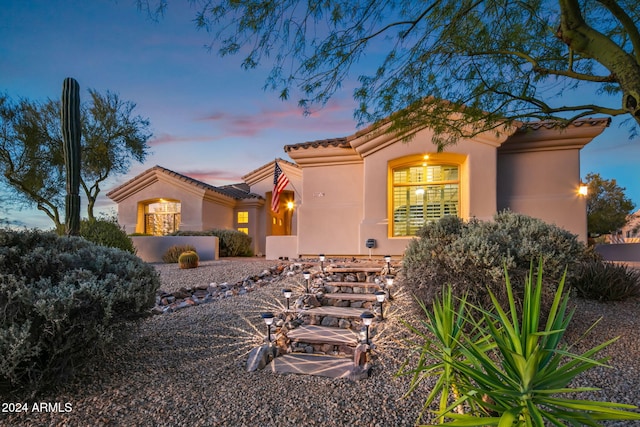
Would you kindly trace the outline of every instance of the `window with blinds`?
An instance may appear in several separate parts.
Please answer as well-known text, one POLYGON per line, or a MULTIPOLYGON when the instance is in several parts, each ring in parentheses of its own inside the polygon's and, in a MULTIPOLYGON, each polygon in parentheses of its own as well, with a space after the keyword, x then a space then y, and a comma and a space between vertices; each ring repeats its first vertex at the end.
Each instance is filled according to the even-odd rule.
POLYGON ((393 236, 413 236, 428 221, 436 220, 447 215, 459 215, 459 169, 457 165, 428 165, 422 164, 414 166, 405 166, 393 169, 391 202, 393 207, 393 236))

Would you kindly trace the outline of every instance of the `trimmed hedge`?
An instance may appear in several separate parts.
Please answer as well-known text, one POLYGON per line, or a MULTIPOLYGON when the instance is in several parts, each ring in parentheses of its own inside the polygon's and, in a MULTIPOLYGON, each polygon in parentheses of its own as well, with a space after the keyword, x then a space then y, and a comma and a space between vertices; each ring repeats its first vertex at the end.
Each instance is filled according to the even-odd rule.
POLYGON ((155 269, 132 254, 121 250, 97 245, 79 237, 61 237, 51 232, 0 230, 0 393, 36 393, 74 376, 82 371, 94 357, 104 351, 110 343, 123 337, 122 323, 146 315, 155 302, 155 295, 160 285, 159 276, 155 269))

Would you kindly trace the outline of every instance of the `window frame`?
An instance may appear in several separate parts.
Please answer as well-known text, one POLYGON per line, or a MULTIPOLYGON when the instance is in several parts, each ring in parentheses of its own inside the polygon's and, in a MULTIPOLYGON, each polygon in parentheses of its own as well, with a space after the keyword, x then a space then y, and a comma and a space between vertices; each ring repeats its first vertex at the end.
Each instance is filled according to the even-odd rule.
MULTIPOLYGON (((433 154, 427 153, 423 153, 390 160, 388 163, 387 180, 388 186, 387 194, 388 226, 388 237, 404 239, 415 237, 415 234, 404 234, 396 235, 396 222, 394 219, 395 212, 399 207, 395 205, 395 189, 403 187, 415 187, 422 186, 426 191, 428 187, 436 187, 442 190, 448 185, 457 185, 457 200, 455 206, 455 215, 462 218, 463 192, 463 176, 464 170, 463 166, 466 156, 453 153, 439 153, 433 154), (399 170, 415 167, 426 167, 429 166, 453 166, 457 168, 457 179, 428 182, 427 179, 426 169, 423 175, 423 181, 419 182, 407 182, 398 184, 394 183, 394 173, 399 170), (427 160, 424 156, 428 156, 427 160)), ((426 218, 423 210, 422 217, 423 224, 430 220, 426 218)))

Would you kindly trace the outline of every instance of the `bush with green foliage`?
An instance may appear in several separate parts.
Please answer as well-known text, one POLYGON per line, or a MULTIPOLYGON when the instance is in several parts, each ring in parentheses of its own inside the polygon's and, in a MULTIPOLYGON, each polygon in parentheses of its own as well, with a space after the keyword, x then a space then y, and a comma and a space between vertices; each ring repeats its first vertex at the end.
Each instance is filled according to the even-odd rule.
POLYGON ((196 250, 193 245, 185 244, 187 245, 174 245, 168 248, 166 252, 163 254, 162 258, 163 262, 168 263, 179 263, 179 258, 182 253, 191 251, 195 252, 196 250))
POLYGON ((0 390, 1 394, 14 393, 35 394, 39 391, 70 378, 79 373, 114 341, 125 337, 123 323, 146 315, 155 303, 156 292, 160 285, 159 276, 155 269, 132 254, 121 250, 98 245, 79 237, 61 237, 52 232, 0 230, 0 390))
POLYGON ((136 251, 132 240, 118 223, 116 218, 101 218, 99 219, 82 219, 80 226, 80 236, 94 243, 104 246, 121 249, 135 255, 136 251))
POLYGON ((428 224, 419 231, 417 238, 411 241, 405 253, 403 264, 406 287, 429 307, 439 295, 443 285, 450 284, 455 295, 467 294, 470 302, 486 306, 492 303, 486 288, 496 294, 501 302, 507 301, 503 283, 503 266, 507 266, 513 278, 524 278, 532 260, 542 257, 547 273, 548 286, 545 290, 544 305, 548 306, 555 285, 567 267, 571 278, 576 267, 592 257, 584 244, 578 241, 576 236, 563 229, 534 218, 504 210, 495 215, 493 221, 473 220, 466 222, 456 217, 449 216, 428 224))
POLYGON ((219 255, 222 257, 248 257, 253 256, 252 243, 252 238, 245 233, 230 229, 211 229, 213 230, 201 231, 178 231, 171 234, 177 236, 215 236, 219 238, 219 255))
POLYGON ((590 262, 585 263, 578 268, 576 276, 570 283, 573 288, 576 292, 577 296, 600 301, 620 301, 628 298, 640 296, 640 271, 630 268, 625 265, 620 265, 609 262, 595 260, 590 262))
POLYGON ((407 395, 411 395, 419 383, 430 377, 439 377, 426 400, 425 409, 438 398, 437 425, 462 426, 513 426, 580 425, 601 426, 600 420, 640 420, 640 413, 630 412, 637 407, 630 405, 573 398, 572 394, 593 391, 590 387, 570 387, 573 380, 587 370, 604 365, 607 359, 597 354, 618 338, 614 338, 578 354, 572 353, 572 346, 563 339, 573 314, 568 308, 569 294, 564 291, 564 275, 558 283, 548 315, 542 315, 542 295, 543 291, 542 266, 541 260, 535 270, 532 265, 524 281, 522 306, 518 308, 511 281, 505 271, 506 304, 501 303, 491 291, 492 310, 487 310, 468 304, 464 296, 460 299, 453 298, 451 286, 446 286, 441 298, 434 300, 433 311, 422 305, 426 318, 421 328, 406 324, 418 339, 415 343, 417 352, 420 356, 414 368, 407 363, 398 374, 412 376, 407 395))

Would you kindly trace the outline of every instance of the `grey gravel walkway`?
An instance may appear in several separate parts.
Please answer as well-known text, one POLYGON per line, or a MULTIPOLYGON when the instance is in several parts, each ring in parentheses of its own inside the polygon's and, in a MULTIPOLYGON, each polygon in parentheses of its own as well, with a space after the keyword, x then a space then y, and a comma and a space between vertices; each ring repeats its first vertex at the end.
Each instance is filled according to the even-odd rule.
MULTIPOLYGON (((259 313, 268 309, 284 308, 281 290, 286 282, 269 285, 251 293, 147 319, 130 331, 131 341, 116 349, 88 376, 54 394, 39 397, 37 402, 71 404, 70 412, 36 413, 32 411, 16 414, 0 413, 0 426, 287 426, 413 426, 428 390, 421 389, 409 399, 400 399, 407 388, 408 379, 393 377, 409 352, 400 344, 405 335, 398 318, 411 319, 409 315, 401 311, 402 295, 397 296, 396 304, 375 340, 381 353, 370 378, 356 382, 329 378, 274 374, 267 369, 249 374, 244 368, 247 352, 261 341, 266 332, 259 313)), ((601 342, 614 335, 621 335, 621 339, 605 352, 611 356, 611 369, 599 369, 586 373, 579 383, 604 388, 597 396, 602 399, 640 405, 640 305, 638 301, 610 304, 580 301, 570 336, 578 337, 584 328, 600 316, 605 317, 584 345, 601 342)), ((261 260, 255 261, 222 260, 204 263, 198 269, 182 271, 158 264, 164 283, 163 288, 190 286, 199 281, 206 283, 239 280, 277 263, 261 260)), ((291 285, 299 284, 296 278, 289 278, 291 285)), ((640 426, 629 422, 617 426, 640 426)))

